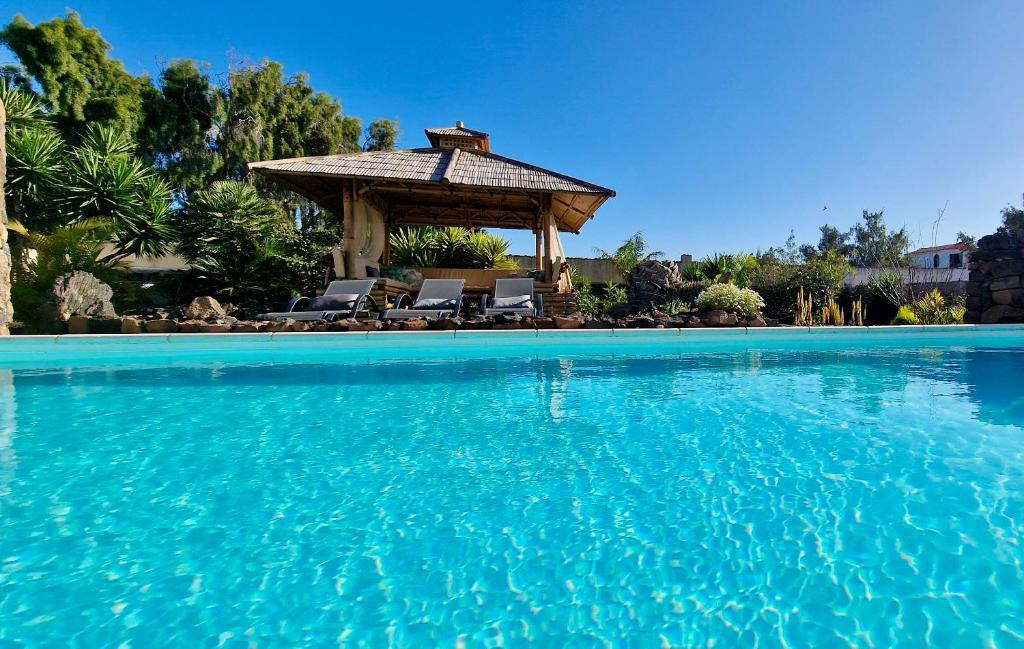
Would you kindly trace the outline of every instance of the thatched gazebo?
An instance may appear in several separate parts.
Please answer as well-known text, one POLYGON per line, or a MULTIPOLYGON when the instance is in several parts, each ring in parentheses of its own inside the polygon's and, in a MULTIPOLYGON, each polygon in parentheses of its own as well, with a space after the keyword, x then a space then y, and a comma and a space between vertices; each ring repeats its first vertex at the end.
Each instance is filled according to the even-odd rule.
POLYGON ((564 256, 558 232, 578 233, 607 199, 616 195, 613 190, 490 152, 489 134, 466 128, 458 121, 454 127, 424 130, 431 147, 407 150, 368 152, 275 160, 249 164, 251 171, 269 178, 343 217, 343 237, 335 255, 335 273, 340 277, 365 278, 367 270, 389 262, 388 238, 392 227, 406 225, 429 225, 531 230, 536 235, 536 264, 546 282, 557 282, 564 256))

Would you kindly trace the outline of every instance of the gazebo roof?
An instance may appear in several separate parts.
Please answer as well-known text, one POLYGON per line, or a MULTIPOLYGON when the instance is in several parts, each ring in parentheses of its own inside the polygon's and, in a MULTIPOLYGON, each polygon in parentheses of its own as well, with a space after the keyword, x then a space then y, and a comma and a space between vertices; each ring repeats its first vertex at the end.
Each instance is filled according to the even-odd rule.
MULTIPOLYGON (((326 208, 340 213, 342 193, 339 189, 338 179, 360 179, 373 199, 389 210, 393 223, 455 225, 535 229, 537 209, 544 198, 549 196, 559 230, 577 232, 606 200, 615 195, 615 191, 585 181, 476 148, 432 148, 343 154, 276 160, 249 164, 251 171, 275 180, 326 208)), ((427 129, 428 138, 434 135, 486 139, 488 134, 459 127, 451 129, 427 129)))

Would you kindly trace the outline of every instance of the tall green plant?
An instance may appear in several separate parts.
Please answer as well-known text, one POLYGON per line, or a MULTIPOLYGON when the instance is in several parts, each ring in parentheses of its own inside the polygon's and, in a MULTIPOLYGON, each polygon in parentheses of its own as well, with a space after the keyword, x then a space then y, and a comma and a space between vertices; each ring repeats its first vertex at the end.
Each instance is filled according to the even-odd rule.
POLYGON ((395 265, 421 267, 475 268, 517 268, 517 263, 507 253, 510 244, 504 238, 484 231, 455 227, 403 227, 391 233, 390 250, 391 263, 395 265))
POLYGON ((627 277, 630 271, 641 262, 662 257, 664 253, 660 251, 649 251, 647 242, 641 232, 636 232, 622 243, 613 253, 596 248, 594 249, 600 258, 611 260, 619 273, 623 278, 627 277))

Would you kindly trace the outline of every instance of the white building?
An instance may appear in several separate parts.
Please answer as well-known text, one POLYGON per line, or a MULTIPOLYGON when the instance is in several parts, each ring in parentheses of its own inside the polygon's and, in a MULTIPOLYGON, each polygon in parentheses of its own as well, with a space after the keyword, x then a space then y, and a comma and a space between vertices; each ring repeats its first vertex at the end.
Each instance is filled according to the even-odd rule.
POLYGON ((921 248, 910 253, 915 268, 958 269, 965 269, 969 261, 970 253, 969 245, 962 243, 955 243, 946 245, 921 248))

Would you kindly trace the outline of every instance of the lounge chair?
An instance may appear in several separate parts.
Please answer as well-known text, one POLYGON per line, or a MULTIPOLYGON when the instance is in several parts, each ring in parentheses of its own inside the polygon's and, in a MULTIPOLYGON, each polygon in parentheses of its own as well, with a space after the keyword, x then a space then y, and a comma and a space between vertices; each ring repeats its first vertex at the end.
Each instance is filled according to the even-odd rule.
POLYGON ((487 296, 481 297, 481 315, 492 316, 507 314, 515 314, 523 316, 539 316, 543 314, 543 308, 542 295, 534 291, 534 280, 530 278, 512 278, 508 279, 495 279, 494 297, 489 301, 487 296))
POLYGON ((374 311, 378 310, 375 300, 369 293, 376 281, 374 278, 365 280, 338 280, 330 283, 322 296, 316 298, 296 297, 290 301, 286 311, 260 314, 257 316, 264 319, 291 319, 299 321, 334 320, 341 318, 355 318, 359 312, 368 310, 367 304, 372 305, 374 311))
POLYGON ((394 301, 394 308, 385 311, 380 315, 380 319, 405 319, 414 318, 443 319, 460 313, 463 297, 462 292, 465 282, 461 279, 424 279, 415 301, 407 294, 400 294, 394 301), (409 303, 409 308, 402 308, 403 303, 409 303))

